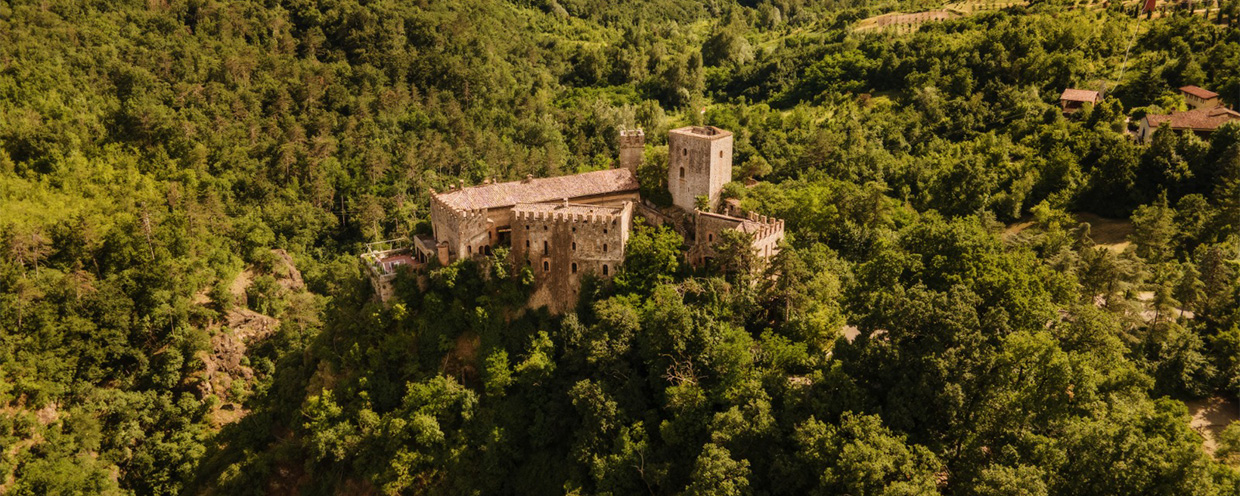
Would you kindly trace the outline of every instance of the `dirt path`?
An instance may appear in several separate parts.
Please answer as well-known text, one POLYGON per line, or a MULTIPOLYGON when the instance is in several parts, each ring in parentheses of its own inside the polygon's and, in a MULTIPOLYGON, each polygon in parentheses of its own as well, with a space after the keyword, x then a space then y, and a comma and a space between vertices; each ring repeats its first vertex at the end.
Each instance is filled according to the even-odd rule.
POLYGON ((1192 417, 1190 426, 1204 437, 1203 447, 1207 453, 1213 455, 1217 447, 1217 437, 1231 422, 1240 420, 1240 407, 1234 400, 1221 397, 1186 402, 1192 417))
MULTIPOLYGON (((1090 224, 1090 237, 1097 246, 1103 247, 1115 253, 1121 253, 1131 245, 1130 236, 1134 231, 1133 223, 1127 219, 1114 219, 1106 218, 1090 213, 1073 214, 1077 222, 1090 224)), ((1002 235, 1006 241, 1034 226, 1034 222, 1027 216, 1020 220, 1007 226, 1002 235)), ((1066 229, 1073 226, 1065 226, 1066 229)))
POLYGON ((1124 251, 1131 243, 1128 237, 1135 231, 1132 222, 1126 219, 1109 219, 1090 213, 1081 213, 1074 215, 1079 222, 1090 223, 1090 236, 1096 244, 1117 253, 1124 251))

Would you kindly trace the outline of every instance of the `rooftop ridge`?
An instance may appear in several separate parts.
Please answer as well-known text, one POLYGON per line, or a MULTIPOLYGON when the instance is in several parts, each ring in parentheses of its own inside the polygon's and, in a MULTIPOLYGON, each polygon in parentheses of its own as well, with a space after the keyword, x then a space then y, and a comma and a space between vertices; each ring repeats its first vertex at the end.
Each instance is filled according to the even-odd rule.
POLYGON ((638 191, 639 186, 633 171, 622 168, 588 172, 571 175, 493 183, 461 188, 431 195, 444 205, 456 209, 482 209, 511 207, 521 203, 539 203, 566 198, 577 198, 638 191))

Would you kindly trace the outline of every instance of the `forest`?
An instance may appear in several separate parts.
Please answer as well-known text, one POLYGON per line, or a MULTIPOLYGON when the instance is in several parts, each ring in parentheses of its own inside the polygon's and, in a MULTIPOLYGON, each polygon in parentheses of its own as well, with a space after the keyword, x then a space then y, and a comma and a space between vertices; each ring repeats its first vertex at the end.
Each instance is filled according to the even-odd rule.
POLYGON ((1240 0, 1195 0, 1144 15, 1133 2, 1047 0, 974 2, 976 10, 903 30, 860 32, 853 26, 877 15, 944 8, 935 0, 231 0, 5 0, 0 9, 0 494, 200 494, 1175 495, 1240 495, 1240 122, 1203 136, 1161 129, 1147 145, 1132 139, 1141 118, 1189 108, 1176 88, 1195 84, 1240 107, 1240 0), (787 244, 769 263, 735 249, 712 270, 694 270, 683 260, 683 237, 669 229, 638 225, 616 278, 590 284, 570 313, 527 308, 530 278, 501 251, 397 278, 394 299, 378 302, 357 258, 367 242, 429 232, 429 191, 455 184, 599 170, 615 166, 619 128, 646 130, 642 195, 666 203, 667 130, 705 123, 735 132, 736 177, 724 194, 787 221, 787 244), (1065 118, 1058 97, 1070 87, 1103 91, 1105 99, 1065 118), (1192 405, 1219 401, 1230 422, 1208 432, 1194 427, 1192 405))

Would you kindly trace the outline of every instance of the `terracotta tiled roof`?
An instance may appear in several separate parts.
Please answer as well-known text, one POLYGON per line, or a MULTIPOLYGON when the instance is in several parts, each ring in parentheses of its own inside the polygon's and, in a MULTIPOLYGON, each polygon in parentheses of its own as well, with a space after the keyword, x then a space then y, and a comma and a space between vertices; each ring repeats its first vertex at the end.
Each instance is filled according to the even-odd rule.
POLYGON ((520 203, 542 203, 566 198, 570 199, 625 192, 633 192, 639 189, 638 182, 631 170, 620 168, 563 176, 481 185, 440 193, 435 197, 453 208, 471 210, 477 209, 510 207, 520 203))
POLYGON ((1063 100, 1079 102, 1096 102, 1099 98, 1099 93, 1096 91, 1069 88, 1064 90, 1059 100, 1063 100))
POLYGON ((1206 100, 1220 96, 1217 93, 1192 85, 1179 88, 1180 91, 1206 100))
POLYGON ((1182 130, 1186 129, 1198 131, 1212 131, 1224 124, 1233 120, 1240 120, 1240 114, 1225 107, 1216 107, 1214 108, 1204 108, 1183 112, 1177 112, 1167 115, 1149 115, 1145 118, 1150 128, 1157 128, 1164 122, 1168 122, 1172 129, 1182 130))

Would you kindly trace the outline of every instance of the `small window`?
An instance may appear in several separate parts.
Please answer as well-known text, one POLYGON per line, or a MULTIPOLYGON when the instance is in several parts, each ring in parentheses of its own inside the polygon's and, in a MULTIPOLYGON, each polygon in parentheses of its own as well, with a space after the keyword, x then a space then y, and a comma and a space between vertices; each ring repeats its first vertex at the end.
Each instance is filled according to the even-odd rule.
POLYGON ((608 232, 608 231, 605 227, 603 230, 603 234, 607 234, 608 232))
POLYGON ((548 226, 544 225, 544 231, 548 230, 548 226))
POLYGON ((679 170, 679 176, 681 179, 685 178, 685 168, 683 167, 682 166, 679 170))
POLYGON ((530 230, 530 226, 529 225, 525 225, 525 228, 527 231, 530 230))
POLYGON ((605 276, 609 274, 609 268, 607 264, 603 265, 602 270, 603 275, 605 276))
POLYGON ((547 261, 543 261, 543 268, 544 272, 549 272, 549 262, 547 261))
POLYGON ((577 246, 576 242, 572 242, 571 249, 574 251, 576 251, 577 246))
POLYGON ((721 149, 719 152, 719 158, 723 158, 723 155, 724 153, 721 149))
POLYGON ((531 241, 527 240, 525 242, 525 248, 527 248, 527 250, 530 246, 530 242, 531 241))
POLYGON ((549 251, 548 248, 548 242, 544 240, 543 245, 544 253, 546 253, 549 251))
POLYGON ((708 236, 708 242, 713 242, 713 233, 709 233, 708 236))
POLYGON ((577 229, 574 225, 571 230, 575 233, 577 230, 577 229))
POLYGON ((577 263, 572 263, 571 266, 571 272, 574 274, 576 274, 578 269, 577 263))
POLYGON ((470 246, 467 246, 468 253, 471 255, 473 254, 472 248, 471 244, 470 246))
POLYGON ((688 153, 687 147, 682 149, 682 156, 687 156, 687 151, 688 153))
POLYGON ((605 254, 608 250, 608 246, 607 244, 603 244, 603 248, 602 250, 605 254))

